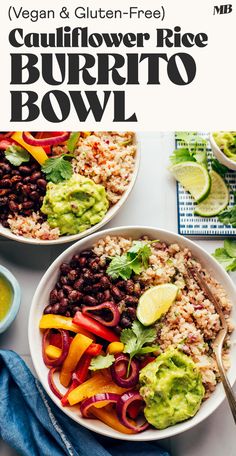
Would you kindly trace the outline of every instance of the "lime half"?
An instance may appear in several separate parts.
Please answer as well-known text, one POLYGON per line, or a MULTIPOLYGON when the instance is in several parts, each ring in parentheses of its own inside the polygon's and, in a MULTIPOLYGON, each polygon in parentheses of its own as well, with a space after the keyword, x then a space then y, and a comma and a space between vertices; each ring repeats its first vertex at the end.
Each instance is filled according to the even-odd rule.
POLYGON ((206 199, 196 206, 194 213, 201 216, 208 217, 214 216, 218 214, 228 206, 229 200, 229 190, 223 178, 217 173, 213 170, 210 171, 211 183, 211 187, 210 192, 206 199))
POLYGON ((175 300, 178 292, 178 288, 175 284, 168 283, 149 288, 144 294, 140 297, 137 309, 137 318, 143 325, 147 326, 151 325, 157 321, 161 316, 167 312, 175 300))
POLYGON ((210 190, 211 182, 209 174, 206 168, 198 163, 192 162, 182 162, 171 167, 170 170, 173 174, 178 182, 180 182, 183 187, 192 195, 196 202, 199 202, 206 198, 210 190))

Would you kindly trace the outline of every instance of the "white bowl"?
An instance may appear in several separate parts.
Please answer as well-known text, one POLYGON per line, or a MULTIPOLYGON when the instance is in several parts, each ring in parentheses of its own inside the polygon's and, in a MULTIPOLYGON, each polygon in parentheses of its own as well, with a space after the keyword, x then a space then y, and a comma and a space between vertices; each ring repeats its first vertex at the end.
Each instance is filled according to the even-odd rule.
POLYGON ((4 228, 0 223, 0 235, 10 239, 16 241, 23 243, 38 245, 53 245, 67 243, 79 240, 93 233, 98 230, 110 221, 119 211, 126 201, 134 186, 138 173, 140 162, 140 144, 137 137, 136 133, 134 137, 134 142, 136 146, 135 164, 131 180, 127 188, 118 202, 113 206, 109 209, 104 218, 100 222, 88 229, 83 232, 72 235, 67 235, 61 236, 57 239, 53 240, 43 240, 31 238, 25 238, 27 237, 17 235, 11 232, 10 228, 4 228))
MULTIPOLYGON (((190 249, 194 255, 216 280, 218 280, 225 289, 233 304, 235 302, 236 290, 229 276, 213 257, 212 257, 200 247, 191 241, 177 234, 163 230, 149 227, 126 227, 114 228, 97 233, 75 243, 62 253, 52 264, 42 278, 36 290, 31 307, 30 311, 28 333, 31 356, 39 379, 50 397, 58 406, 61 410, 75 421, 87 428, 100 434, 113 438, 134 441, 145 441, 156 440, 173 436, 189 429, 193 427, 209 416, 221 403, 225 397, 222 385, 219 384, 213 394, 202 405, 199 411, 193 418, 163 430, 149 429, 140 434, 130 435, 121 434, 97 420, 93 419, 86 419, 81 417, 78 407, 62 407, 60 401, 52 392, 49 387, 47 379, 48 370, 43 361, 42 356, 42 335, 39 329, 39 322, 48 299, 49 293, 56 283, 60 264, 65 261, 69 261, 74 254, 90 247, 99 239, 108 234, 115 235, 125 235, 137 238, 145 234, 151 238, 170 243, 178 243, 182 248, 186 247, 190 249)), ((236 376, 236 348, 233 343, 230 351, 231 363, 231 367, 228 372, 228 376, 231 383, 235 382, 236 376)), ((233 307, 232 314, 233 319, 236 319, 236 311, 233 307)))
POLYGON ((212 150, 215 156, 220 163, 224 165, 228 168, 232 170, 236 170, 236 162, 232 160, 223 153, 217 144, 214 138, 212 132, 209 137, 210 142, 212 150))

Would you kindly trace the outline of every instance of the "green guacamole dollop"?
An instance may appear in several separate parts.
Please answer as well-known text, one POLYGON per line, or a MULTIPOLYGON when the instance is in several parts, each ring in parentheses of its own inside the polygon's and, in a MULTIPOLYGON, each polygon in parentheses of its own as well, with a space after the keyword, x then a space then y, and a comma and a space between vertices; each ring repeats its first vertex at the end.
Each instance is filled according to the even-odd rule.
POLYGON ((70 179, 56 184, 50 182, 48 183, 46 193, 41 210, 47 217, 48 222, 51 228, 59 228, 61 234, 75 234, 84 231, 102 220, 108 209, 109 205, 105 189, 102 185, 96 184, 90 179, 78 174, 74 174, 70 179))
POLYGON ((213 136, 217 144, 223 153, 231 159, 231 160, 236 161, 236 131, 219 131, 213 133, 213 136))
POLYGON ((163 429, 194 416, 200 407, 204 394, 204 388, 202 384, 201 374, 192 359, 178 350, 171 348, 161 355, 154 361, 150 363, 141 370, 139 378, 141 386, 140 392, 146 404, 144 411, 145 416, 148 422, 158 429, 163 429))

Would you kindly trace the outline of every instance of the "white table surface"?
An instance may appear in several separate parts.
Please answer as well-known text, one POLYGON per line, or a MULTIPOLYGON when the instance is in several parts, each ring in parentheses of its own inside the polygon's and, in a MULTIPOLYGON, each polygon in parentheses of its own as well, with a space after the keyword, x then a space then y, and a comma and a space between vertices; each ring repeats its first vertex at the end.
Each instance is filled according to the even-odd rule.
MULTIPOLYGON (((168 158, 174 147, 174 135, 170 133, 156 133, 140 133, 141 149, 141 163, 139 175, 133 191, 125 205, 120 212, 106 227, 112 227, 126 225, 149 225, 177 232, 177 216, 175 183, 167 169, 168 163, 168 158)), ((43 274, 54 258, 68 246, 58 246, 38 247, 12 242, 0 237, 0 263, 10 269, 18 279, 22 288, 22 301, 20 310, 14 323, 0 338, 0 347, 13 350, 20 354, 32 369, 32 362, 30 356, 27 335, 27 326, 29 309, 35 288, 43 274)), ((235 427, 226 400, 214 414, 196 427, 178 436, 160 442, 165 448, 171 451, 172 456, 228 456, 236 456, 236 438, 235 427)), ((211 253, 223 243, 219 241, 209 240, 205 241, 198 241, 201 246, 211 253)), ((17 454, 4 444, 0 442, 0 456, 12 456, 17 454)), ((236 274, 230 276, 236 281, 236 274)))

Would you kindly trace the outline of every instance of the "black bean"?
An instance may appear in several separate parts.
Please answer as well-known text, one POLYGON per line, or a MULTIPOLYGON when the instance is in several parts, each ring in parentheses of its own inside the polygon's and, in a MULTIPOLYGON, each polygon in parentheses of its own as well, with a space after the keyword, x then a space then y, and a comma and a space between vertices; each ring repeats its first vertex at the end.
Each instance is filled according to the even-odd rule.
POLYGON ((57 303, 53 305, 52 308, 51 312, 54 314, 57 314, 60 308, 60 304, 58 303, 57 303))
POLYGON ((36 191, 32 191, 29 196, 30 196, 30 197, 33 201, 37 201, 39 200, 39 196, 40 196, 38 192, 36 191))
POLYGON ((47 183, 48 182, 44 179, 41 178, 37 180, 37 184, 40 189, 45 190, 46 190, 47 183))
POLYGON ((0 206, 6 206, 8 202, 8 198, 5 196, 1 197, 0 198, 0 206))
POLYGON ((98 303, 97 298, 96 300, 93 296, 87 295, 83 297, 83 303, 87 304, 89 306, 96 306, 98 303))
POLYGON ((12 184, 14 185, 19 182, 21 181, 21 176, 17 175, 13 175, 15 176, 12 176, 11 181, 12 184))
POLYGON ((123 328, 127 328, 131 327, 132 323, 131 319, 127 316, 122 316, 120 322, 120 326, 123 328))
POLYGON ((58 298, 58 293, 56 289, 52 289, 54 290, 51 290, 50 294, 49 299, 50 304, 55 304, 57 302, 58 298))
POLYGON ((72 290, 73 292, 73 288, 72 287, 68 285, 65 285, 62 287, 65 295, 68 296, 68 295, 72 290))
POLYGON ((130 279, 126 281, 126 289, 127 293, 132 294, 134 290, 134 282, 130 279))
POLYGON ((62 263, 60 266, 60 270, 62 274, 68 274, 68 273, 70 270, 71 269, 69 264, 67 263, 62 263))
POLYGON ((27 175, 31 173, 31 168, 28 166, 23 165, 19 166, 19 169, 20 173, 24 174, 22 175, 27 175))
POLYGON ((103 295, 105 301, 111 300, 110 299, 111 297, 111 293, 109 289, 105 289, 107 290, 104 290, 103 295))
POLYGON ((60 289, 57 294, 59 300, 62 300, 60 299, 64 298, 64 291, 61 289, 60 289))
POLYGON ((44 309, 44 314, 48 314, 52 313, 52 307, 53 306, 49 305, 44 309))
POLYGON ((78 272, 74 269, 73 269, 69 271, 67 277, 68 275, 68 279, 72 282, 73 282, 77 279, 78 275, 78 272))
POLYGON ((111 292, 113 297, 117 300, 121 300, 122 299, 124 295, 119 288, 114 285, 111 288, 111 292))
POLYGON ((41 177, 41 173, 38 171, 37 171, 33 173, 30 178, 30 181, 34 183, 34 182, 38 181, 41 177))
POLYGON ((25 210, 32 209, 34 207, 34 203, 31 201, 26 201, 22 203, 22 204, 23 209, 27 209, 25 210))
POLYGON ((75 302, 79 301, 82 296, 82 294, 80 292, 76 290, 73 290, 69 292, 68 295, 69 302, 75 302))
POLYGON ((87 262, 87 258, 85 257, 80 257, 79 260, 79 264, 81 268, 82 266, 82 268, 86 266, 87 262))
POLYGON ((94 252, 91 250, 85 250, 81 252, 81 256, 87 257, 91 257, 94 256, 94 252))
POLYGON ((74 282, 74 287, 75 289, 80 291, 81 290, 82 290, 84 284, 84 280, 82 277, 78 279, 74 282))
POLYGON ((19 208, 19 206, 15 201, 11 200, 9 202, 9 207, 10 211, 14 212, 18 212, 19 208))
POLYGON ((60 301, 60 306, 64 308, 68 306, 69 302, 70 301, 66 298, 62 298, 60 301))
POLYGON ((134 296, 127 296, 123 299, 125 299, 125 304, 128 306, 132 306, 130 307, 134 306, 136 307, 138 303, 138 298, 134 296))
POLYGON ((64 285, 68 285, 69 284, 69 280, 68 276, 61 276, 60 279, 61 284, 64 285))
POLYGON ((5 178, 0 181, 0 186, 4 188, 11 188, 12 186, 11 178, 10 180, 9 178, 7 179, 5 178))

